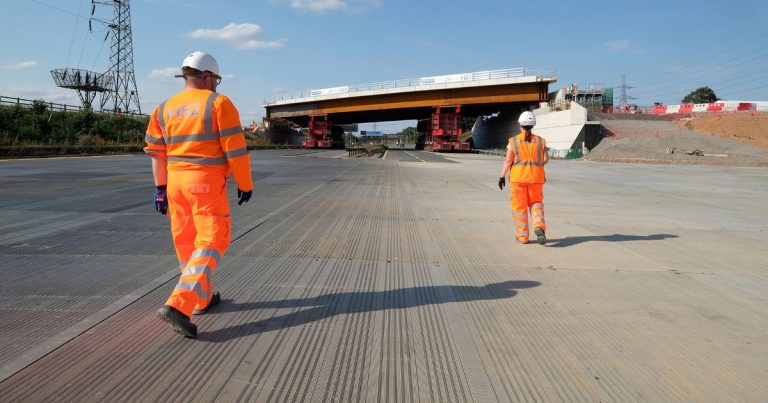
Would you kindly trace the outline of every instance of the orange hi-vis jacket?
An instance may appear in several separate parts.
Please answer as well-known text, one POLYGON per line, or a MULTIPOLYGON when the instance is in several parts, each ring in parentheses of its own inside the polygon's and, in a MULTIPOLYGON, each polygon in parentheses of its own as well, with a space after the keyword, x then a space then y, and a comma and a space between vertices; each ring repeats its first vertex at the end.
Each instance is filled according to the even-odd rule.
POLYGON ((546 181, 544 166, 547 160, 546 155, 547 149, 545 140, 539 136, 531 134, 531 142, 525 142, 525 134, 521 132, 517 135, 510 138, 507 148, 512 150, 514 154, 514 160, 510 169, 510 175, 509 179, 510 183, 545 183, 546 181))
POLYGON ((145 138, 147 145, 143 151, 152 156, 167 156, 169 170, 182 169, 221 169, 226 178, 232 172, 240 190, 246 191, 253 190, 250 166, 250 161, 237 109, 226 96, 208 90, 198 89, 185 89, 162 103, 153 111, 145 138))

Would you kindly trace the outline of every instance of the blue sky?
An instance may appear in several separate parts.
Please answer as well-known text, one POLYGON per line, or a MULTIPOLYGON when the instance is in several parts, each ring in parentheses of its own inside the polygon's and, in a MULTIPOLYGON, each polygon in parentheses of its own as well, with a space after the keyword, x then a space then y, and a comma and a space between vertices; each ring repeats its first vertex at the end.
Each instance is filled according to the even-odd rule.
MULTIPOLYGON (((279 93, 392 80, 517 67, 555 71, 559 81, 549 87, 551 91, 568 84, 599 83, 616 87, 624 74, 638 105, 650 105, 656 101, 673 104, 697 87, 708 85, 724 100, 768 100, 768 2, 764 0, 728 1, 568 1, 526 2, 478 0, 474 1, 336 0, 132 0, 131 5, 135 70, 142 111, 148 114, 158 103, 182 88, 181 80, 172 78, 186 54, 193 50, 206 50, 217 58, 225 78, 218 91, 230 97, 239 109, 244 125, 264 116, 263 102, 279 93)), ((66 67, 103 71, 108 67, 109 43, 104 44, 105 28, 94 22, 92 35, 87 28, 92 4, 87 0, 3 0, 0 21, 3 31, 0 61, 0 95, 80 104, 75 91, 55 88, 49 70, 66 67)), ((111 6, 96 6, 96 17, 111 20, 111 6)), ((388 132, 388 122, 377 127, 388 132)))

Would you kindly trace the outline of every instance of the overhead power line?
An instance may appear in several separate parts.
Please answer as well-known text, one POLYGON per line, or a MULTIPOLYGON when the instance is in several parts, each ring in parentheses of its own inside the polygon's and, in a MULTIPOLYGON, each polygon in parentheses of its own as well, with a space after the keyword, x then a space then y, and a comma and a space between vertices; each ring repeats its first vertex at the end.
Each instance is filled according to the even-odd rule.
MULTIPOLYGON (((89 31, 93 32, 93 20, 106 28, 107 34, 102 41, 97 59, 109 38, 111 52, 107 71, 103 73, 98 73, 94 71, 67 68, 50 70, 54 80, 59 87, 77 90, 85 108, 91 109, 96 93, 101 93, 101 110, 116 113, 141 113, 133 63, 133 49, 130 10, 130 0, 91 0, 91 13, 89 19, 89 31), (94 16, 97 5, 111 6, 113 17, 111 21, 99 19, 94 16), (109 108, 104 108, 110 103, 109 108)), ((37 0, 29 0, 35 3, 61 11, 68 14, 77 15, 62 9, 37 0)), ((84 42, 81 58, 85 48, 84 42)), ((85 36, 86 41, 90 36, 85 36)))
MULTIPOLYGON (((710 84, 706 86, 713 87, 718 87, 718 90, 722 92, 725 89, 729 89, 742 86, 749 83, 758 82, 764 79, 768 79, 768 75, 766 75, 749 80, 741 82, 731 85, 723 87, 715 84, 710 84)), ((668 96, 679 95, 686 90, 676 90, 678 91, 673 91, 665 93, 653 94, 656 97, 664 97, 668 96)), ((747 89, 755 89, 753 88, 744 88, 747 89)), ((765 73, 764 71, 760 73, 765 73)), ((760 88, 759 86, 755 88, 760 88)))
POLYGON ((38 0, 29 0, 30 2, 38 4, 58 11, 63 12, 67 14, 72 15, 79 18, 88 19, 88 17, 86 17, 79 15, 79 11, 77 14, 72 12, 43 2, 38 0))
MULTIPOLYGON (((768 84, 765 84, 765 85, 749 88, 751 90, 756 90, 766 88, 768 88, 768 84)), ((727 97, 738 95, 736 92, 726 92, 724 96, 727 97)))
MULTIPOLYGON (((688 69, 691 67, 710 60, 722 55, 733 51, 762 38, 768 36, 768 31, 741 43, 716 53, 698 60, 673 69, 664 74, 667 75, 688 69)), ((637 85, 646 86, 656 84, 673 80, 678 77, 672 77, 659 80, 654 80, 643 83, 642 81, 637 85)), ((766 48, 762 48, 757 51, 764 49, 766 48)))
POLYGON ((760 82, 761 80, 768 79, 768 75, 764 75, 764 76, 759 77, 749 80, 726 86, 718 86, 718 87, 721 91, 724 89, 731 89, 736 87, 740 87, 746 84, 754 83, 756 82, 760 82))
MULTIPOLYGON (((768 52, 766 52, 748 60, 740 62, 734 64, 724 65, 721 67, 706 73, 698 75, 689 79, 679 80, 674 84, 667 85, 663 87, 658 87, 638 90, 636 93, 644 94, 656 92, 661 88, 668 89, 670 88, 681 87, 691 82, 702 81, 707 77, 709 77, 727 72, 732 69, 760 59, 768 56, 768 52)), ((762 49, 768 49, 767 47, 762 49)))
MULTIPOLYGON (((753 50, 735 57, 730 60, 729 63, 723 63, 713 66, 705 66, 691 71, 690 74, 697 74, 697 77, 708 76, 721 73, 738 66, 746 64, 766 56, 768 53, 764 53, 748 60, 735 63, 731 63, 743 58, 751 56, 758 52, 768 49, 768 45, 757 50, 753 50)), ((677 76, 662 80, 667 81, 677 80, 679 81, 680 77, 677 76)), ((648 91, 652 91, 658 86, 651 86, 651 89, 647 90, 642 90, 639 92, 648 91)), ((669 85, 660 86, 660 87, 669 88, 669 85)), ((644 87, 648 88, 648 83, 644 87)))
MULTIPOLYGON (((67 67, 69 67, 69 62, 71 55, 72 49, 74 42, 77 30, 78 24, 79 19, 77 18, 75 20, 75 24, 73 30, 67 57, 67 61, 65 65, 67 67)), ((79 16, 82 4, 82 0, 80 0, 78 7, 78 11, 76 17, 81 17, 79 16)))

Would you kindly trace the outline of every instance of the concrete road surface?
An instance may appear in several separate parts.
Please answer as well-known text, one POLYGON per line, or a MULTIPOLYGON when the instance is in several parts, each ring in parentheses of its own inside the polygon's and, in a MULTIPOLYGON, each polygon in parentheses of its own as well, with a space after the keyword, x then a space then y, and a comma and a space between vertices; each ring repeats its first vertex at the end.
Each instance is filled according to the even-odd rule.
POLYGON ((549 244, 516 244, 507 192, 496 188, 502 157, 468 154, 437 155, 414 150, 389 152, 382 158, 348 158, 344 151, 251 151, 255 192, 249 204, 233 207, 233 243, 213 277, 224 303, 194 320, 199 326, 198 340, 181 338, 155 317, 179 277, 166 219, 153 211, 151 175, 147 156, 128 156, 0 161, 0 394, 1 401, 403 401, 768 402, 768 171, 764 168, 611 164, 580 161, 552 161, 547 167, 545 206, 549 244))

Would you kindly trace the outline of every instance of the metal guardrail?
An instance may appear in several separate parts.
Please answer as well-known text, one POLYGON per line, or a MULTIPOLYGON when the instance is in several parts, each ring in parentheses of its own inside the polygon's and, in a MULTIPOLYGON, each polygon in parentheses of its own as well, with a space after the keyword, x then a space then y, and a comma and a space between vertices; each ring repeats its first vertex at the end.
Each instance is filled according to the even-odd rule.
POLYGON ((388 89, 403 88, 435 84, 439 84, 455 82, 465 82, 534 76, 538 78, 548 78, 556 76, 554 71, 533 70, 526 68, 513 68, 509 69, 494 70, 439 76, 405 79, 337 87, 314 90, 307 90, 279 95, 269 100, 264 100, 267 105, 280 101, 315 97, 319 96, 362 92, 366 91, 388 89))
MULTIPOLYGON (((51 102, 40 99, 34 100, 26 99, 15 97, 0 96, 0 106, 11 106, 18 105, 25 108, 31 108, 35 102, 43 102, 46 106, 48 111, 53 112, 73 112, 86 110, 87 109, 80 105, 71 105, 51 102)), ((149 115, 141 113, 131 112, 126 113, 124 112, 119 115, 138 117, 148 117, 149 115)), ((94 111, 93 112, 98 113, 113 114, 109 111, 94 111)))
POLYGON ((70 105, 38 100, 32 100, 15 97, 17 98, 2 96, 0 96, 0 106, 11 106, 18 105, 25 108, 31 108, 35 102, 43 102, 50 111, 62 112, 79 111, 85 109, 81 106, 70 105))

